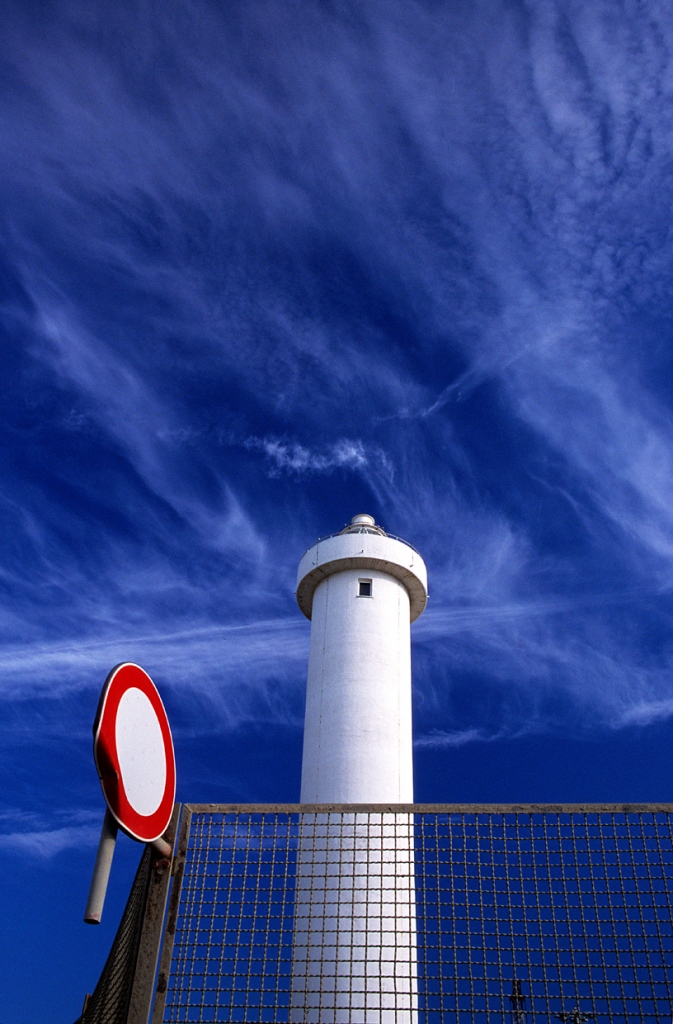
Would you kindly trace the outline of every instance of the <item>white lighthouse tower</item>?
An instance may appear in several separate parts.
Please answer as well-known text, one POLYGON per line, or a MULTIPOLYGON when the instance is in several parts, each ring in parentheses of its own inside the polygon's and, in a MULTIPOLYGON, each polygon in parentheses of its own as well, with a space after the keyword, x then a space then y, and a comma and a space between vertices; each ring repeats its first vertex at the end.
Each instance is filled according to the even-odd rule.
POLYGON ((305 815, 300 839, 292 987, 292 1022, 395 1024, 414 1020, 416 1007, 416 939, 412 820, 408 813, 380 807, 413 802, 410 625, 424 610, 427 600, 427 572, 421 556, 407 543, 386 534, 370 515, 357 515, 340 533, 317 542, 303 556, 298 571, 297 602, 311 624, 302 770, 301 801, 306 804, 358 804, 353 813, 305 815))
POLYGON ((296 596, 300 609, 311 621, 311 630, 302 769, 301 798, 302 803, 408 803, 413 802, 410 625, 424 610, 427 600, 427 571, 421 556, 407 543, 387 535, 369 515, 357 515, 343 531, 311 546, 300 561, 296 596))

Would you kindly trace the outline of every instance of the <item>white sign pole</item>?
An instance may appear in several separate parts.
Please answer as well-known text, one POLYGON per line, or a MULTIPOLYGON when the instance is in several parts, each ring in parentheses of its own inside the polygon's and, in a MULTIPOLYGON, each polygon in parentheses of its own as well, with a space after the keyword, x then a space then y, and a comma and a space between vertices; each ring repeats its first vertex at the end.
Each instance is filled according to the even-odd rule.
POLYGON ((173 846, 161 837, 159 837, 150 844, 157 852, 161 857, 166 858, 171 857, 173 850, 173 846))
POLYGON ((90 888, 83 922, 91 924, 100 924, 118 830, 118 825, 109 809, 107 808, 103 824, 90 888))

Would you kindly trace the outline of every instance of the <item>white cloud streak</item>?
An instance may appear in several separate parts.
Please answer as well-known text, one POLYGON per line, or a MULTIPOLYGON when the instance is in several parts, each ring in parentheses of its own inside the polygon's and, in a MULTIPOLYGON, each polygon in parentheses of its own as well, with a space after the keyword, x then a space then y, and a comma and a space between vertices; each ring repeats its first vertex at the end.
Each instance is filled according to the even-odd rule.
POLYGON ((329 473, 337 469, 344 469, 363 472, 373 467, 389 477, 392 475, 392 466, 382 449, 366 444, 361 440, 339 439, 322 451, 315 451, 295 441, 270 437, 260 438, 252 437, 243 442, 246 448, 263 452, 271 464, 271 473, 289 472, 298 476, 309 473, 329 473))
POLYGON ((4 834, 0 834, 0 849, 18 855, 27 855, 40 859, 50 859, 67 849, 94 847, 99 839, 100 830, 92 826, 80 826, 30 832, 19 832, 4 834))
POLYGON ((0 813, 0 851, 17 856, 23 857, 27 856, 38 860, 50 860, 67 849, 78 849, 96 847, 100 837, 100 815, 80 811, 74 812, 62 811, 52 814, 51 819, 33 812, 11 810, 0 813), (5 831, 9 827, 14 831, 5 831))
POLYGON ((483 729, 473 727, 464 730, 446 731, 436 729, 416 738, 414 745, 417 749, 434 749, 459 747, 477 742, 487 742, 491 740, 501 738, 500 734, 493 736, 488 736, 483 729))
MULTIPOLYGON (((308 650, 308 626, 298 615, 295 619, 258 621, 234 626, 213 626, 144 635, 117 635, 109 639, 84 638, 74 642, 55 642, 8 646, 0 652, 0 702, 9 705, 35 700, 64 701, 86 692, 93 712, 96 696, 109 670, 120 661, 134 661, 145 667, 165 695, 169 693, 176 708, 174 727, 178 730, 206 733, 262 721, 300 725, 301 693, 308 650)), ((42 725, 42 735, 71 733, 76 724, 56 716, 42 725)), ((88 720, 82 726, 87 735, 91 724, 88 720)))

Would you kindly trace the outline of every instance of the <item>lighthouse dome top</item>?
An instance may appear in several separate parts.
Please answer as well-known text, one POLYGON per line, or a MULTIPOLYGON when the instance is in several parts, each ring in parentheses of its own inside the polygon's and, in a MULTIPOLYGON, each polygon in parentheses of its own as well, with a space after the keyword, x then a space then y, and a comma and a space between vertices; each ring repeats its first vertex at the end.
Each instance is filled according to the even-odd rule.
POLYGON ((383 528, 377 525, 373 516, 366 514, 358 514, 352 518, 350 523, 341 530, 339 535, 354 533, 373 533, 382 536, 387 535, 383 528))
POLYGON ((410 602, 410 617, 412 622, 420 616, 427 603, 427 571, 422 557, 411 545, 399 538, 386 533, 375 521, 373 516, 366 514, 358 514, 338 533, 322 538, 306 551, 301 560, 298 571, 296 597, 301 611, 310 619, 312 615, 313 595, 320 582, 329 576, 348 569, 378 570, 400 580, 408 591, 410 602))
MULTIPOLYGON (((367 514, 358 514, 352 518, 350 526, 356 526, 360 525, 367 526, 375 526, 375 518, 367 514)), ((351 527, 346 527, 347 530, 351 527)))

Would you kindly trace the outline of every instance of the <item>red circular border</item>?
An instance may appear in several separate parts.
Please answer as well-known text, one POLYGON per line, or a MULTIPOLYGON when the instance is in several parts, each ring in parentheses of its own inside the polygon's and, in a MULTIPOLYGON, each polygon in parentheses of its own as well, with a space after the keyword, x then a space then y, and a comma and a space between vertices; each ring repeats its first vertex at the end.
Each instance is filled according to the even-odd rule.
POLYGON ((175 800, 176 776, 174 750, 170 728, 165 710, 157 689, 147 673, 134 663, 121 663, 113 668, 107 678, 102 692, 94 725, 94 758, 104 796, 110 811, 122 829, 131 837, 142 842, 151 842, 160 837, 169 825, 175 800), (132 687, 142 691, 150 701, 157 717, 161 731, 166 759, 166 780, 164 792, 160 805, 152 815, 144 816, 135 811, 128 800, 122 779, 116 745, 116 718, 121 698, 132 687))

